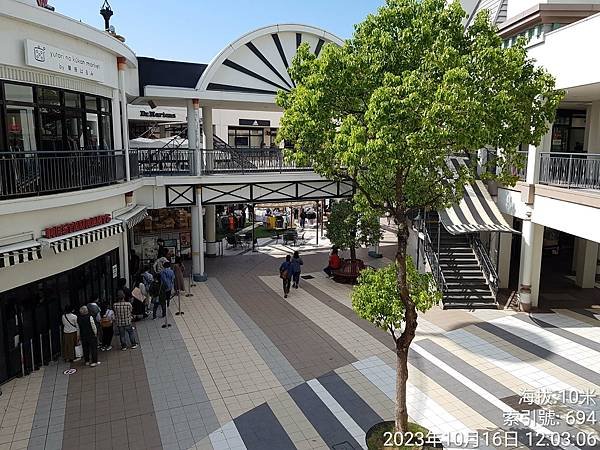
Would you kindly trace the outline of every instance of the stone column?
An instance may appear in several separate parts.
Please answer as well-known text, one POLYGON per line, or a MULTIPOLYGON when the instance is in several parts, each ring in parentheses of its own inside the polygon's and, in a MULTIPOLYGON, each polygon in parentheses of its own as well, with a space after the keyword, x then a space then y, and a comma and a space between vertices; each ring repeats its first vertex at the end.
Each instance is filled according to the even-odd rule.
POLYGON ((193 279, 196 281, 204 281, 207 279, 204 268, 204 236, 202 210, 201 189, 198 185, 196 193, 196 205, 191 207, 192 221, 192 267, 193 279))
POLYGON ((526 219, 523 223, 521 250, 520 285, 519 299, 522 310, 527 311, 537 308, 539 296, 539 286, 544 227, 534 223, 526 219))
MULTIPOLYGON (((513 236, 512 233, 499 233, 499 237, 500 241, 499 246, 499 255, 498 266, 499 288, 507 289, 509 285, 510 268, 512 245, 512 240, 513 236)), ((509 226, 513 227, 513 217, 508 215, 503 215, 509 226)))
POLYGON ((127 67, 126 58, 122 57, 117 57, 118 75, 118 82, 121 106, 121 123, 123 146, 125 154, 125 172, 127 181, 131 180, 130 173, 129 144, 128 123, 127 104, 125 76, 125 72, 127 67))
POLYGON ((113 134, 112 139, 113 145, 113 149, 124 149, 121 129, 121 124, 120 113, 118 114, 116 113, 120 111, 120 93, 118 89, 113 89, 113 95, 111 100, 113 113, 112 116, 112 126, 113 134))
POLYGON ((596 154, 600 154, 600 101, 594 101, 587 110, 586 119, 586 134, 587 140, 585 148, 588 153, 596 154))
MULTIPOLYGON (((206 220, 206 239, 207 243, 206 248, 206 257, 212 257, 216 256, 216 208, 213 204, 206 207, 206 212, 205 216, 206 220)), ((202 112, 203 124, 202 128, 203 132, 203 149, 208 150, 212 150, 213 146, 212 107, 208 106, 202 106, 202 112)), ((206 161, 207 169, 211 170, 211 161, 214 160, 207 155, 206 161)))
POLYGON ((576 268, 576 285, 582 288, 595 288, 595 280, 598 261, 598 243, 580 238, 576 238, 579 243, 579 250, 577 255, 576 268))
POLYGON ((191 164, 191 172, 196 175, 200 175, 201 171, 201 153, 199 143, 199 100, 195 99, 187 100, 187 119, 188 149, 193 152, 193 164, 191 164))

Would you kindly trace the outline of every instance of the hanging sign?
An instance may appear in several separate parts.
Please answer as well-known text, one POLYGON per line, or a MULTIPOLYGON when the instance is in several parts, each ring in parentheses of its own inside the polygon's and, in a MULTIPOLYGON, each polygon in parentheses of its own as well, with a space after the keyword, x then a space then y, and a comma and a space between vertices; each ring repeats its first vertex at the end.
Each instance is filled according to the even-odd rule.
POLYGON ((113 265, 112 268, 112 277, 113 279, 117 278, 118 274, 118 267, 117 265, 113 265))
POLYGON ((25 60, 27 65, 36 67, 55 72, 99 82, 104 81, 104 62, 95 59, 77 54, 68 50, 62 49, 40 42, 27 39, 25 42, 25 60))

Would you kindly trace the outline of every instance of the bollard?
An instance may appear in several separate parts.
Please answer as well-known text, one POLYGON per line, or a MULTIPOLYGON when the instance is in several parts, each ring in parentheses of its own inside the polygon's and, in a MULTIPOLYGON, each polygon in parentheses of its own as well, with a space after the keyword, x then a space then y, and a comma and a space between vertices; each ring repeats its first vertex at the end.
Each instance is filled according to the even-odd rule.
POLYGON ((21 360, 22 376, 25 376, 25 363, 24 359, 23 346, 22 342, 19 342, 20 350, 21 360))
POLYGON ((31 357, 32 367, 32 373, 34 370, 38 370, 35 367, 35 361, 33 344, 33 340, 31 337, 30 342, 31 357))
POLYGON ((191 292, 191 287, 193 286, 192 279, 192 271, 190 271, 188 278, 188 291, 185 295, 186 297, 190 297, 194 295, 191 292))
POLYGON ((40 350, 41 360, 40 367, 43 365, 45 365, 43 347, 43 336, 40 332, 39 338, 40 336, 40 350))

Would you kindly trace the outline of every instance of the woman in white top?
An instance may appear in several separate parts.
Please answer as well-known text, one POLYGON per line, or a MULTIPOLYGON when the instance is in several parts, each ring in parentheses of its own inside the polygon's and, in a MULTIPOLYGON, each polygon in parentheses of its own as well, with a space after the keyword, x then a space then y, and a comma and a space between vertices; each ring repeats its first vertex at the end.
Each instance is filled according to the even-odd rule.
POLYGON ((66 362, 76 361, 81 358, 76 358, 75 350, 78 340, 78 332, 77 317, 74 313, 74 309, 70 306, 67 305, 62 316, 63 336, 63 356, 66 362))
POLYGON ((113 324, 115 317, 113 310, 108 303, 104 303, 101 308, 100 315, 100 323, 102 330, 102 339, 100 347, 100 351, 109 351, 112 349, 112 345, 111 345, 114 333, 114 329, 113 324))

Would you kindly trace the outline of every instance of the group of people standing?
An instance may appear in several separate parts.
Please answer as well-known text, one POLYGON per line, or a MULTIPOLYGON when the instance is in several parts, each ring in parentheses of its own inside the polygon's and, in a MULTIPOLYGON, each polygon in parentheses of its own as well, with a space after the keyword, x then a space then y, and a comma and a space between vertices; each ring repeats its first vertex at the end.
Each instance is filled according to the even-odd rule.
POLYGON ((158 307, 162 310, 162 317, 166 316, 170 300, 176 293, 185 289, 184 282, 185 269, 181 258, 177 257, 172 265, 168 249, 159 245, 158 257, 152 266, 145 266, 142 271, 135 270, 133 290, 127 286, 127 281, 123 278, 118 281, 118 288, 114 302, 90 302, 77 310, 72 306, 67 306, 61 318, 63 330, 63 356, 66 362, 80 361, 83 357, 85 364, 94 367, 100 364, 98 360, 98 351, 111 351, 115 328, 118 333, 122 351, 138 348, 139 344, 133 322, 145 319, 151 310, 153 319, 157 318, 158 307))

